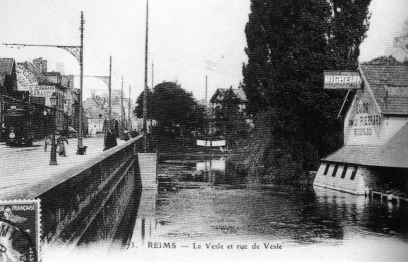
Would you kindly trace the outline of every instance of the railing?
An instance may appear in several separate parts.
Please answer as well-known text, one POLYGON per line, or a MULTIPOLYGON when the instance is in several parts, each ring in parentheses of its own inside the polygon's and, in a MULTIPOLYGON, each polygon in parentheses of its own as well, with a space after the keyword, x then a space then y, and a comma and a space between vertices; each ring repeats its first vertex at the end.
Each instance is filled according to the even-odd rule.
POLYGON ((139 169, 137 158, 137 153, 142 152, 143 144, 143 137, 139 136, 128 141, 124 144, 111 149, 105 152, 85 165, 72 177, 38 196, 41 200, 43 233, 42 240, 47 245, 56 245, 61 244, 73 247, 87 242, 112 239, 126 211, 128 204, 141 188, 139 169))

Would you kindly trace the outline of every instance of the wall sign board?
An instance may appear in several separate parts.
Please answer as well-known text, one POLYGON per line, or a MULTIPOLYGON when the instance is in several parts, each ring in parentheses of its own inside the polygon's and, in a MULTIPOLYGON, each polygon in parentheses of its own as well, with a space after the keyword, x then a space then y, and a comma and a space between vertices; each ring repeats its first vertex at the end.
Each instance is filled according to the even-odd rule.
POLYGON ((327 89, 361 89, 361 78, 358 72, 350 71, 324 71, 324 88, 327 89))
POLYGON ((16 65, 17 83, 17 87, 18 91, 31 91, 37 88, 38 87, 38 83, 37 79, 33 73, 32 73, 28 70, 22 65, 16 65))

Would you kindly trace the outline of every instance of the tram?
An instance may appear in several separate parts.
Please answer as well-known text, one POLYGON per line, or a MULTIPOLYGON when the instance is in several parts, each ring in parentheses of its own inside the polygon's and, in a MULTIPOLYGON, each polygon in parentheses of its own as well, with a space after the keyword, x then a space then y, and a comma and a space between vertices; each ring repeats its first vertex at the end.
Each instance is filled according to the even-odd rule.
POLYGON ((13 108, 7 110, 4 115, 6 125, 5 127, 7 136, 6 145, 9 146, 32 146, 34 139, 34 129, 32 123, 32 114, 28 110, 24 109, 17 108, 13 108))

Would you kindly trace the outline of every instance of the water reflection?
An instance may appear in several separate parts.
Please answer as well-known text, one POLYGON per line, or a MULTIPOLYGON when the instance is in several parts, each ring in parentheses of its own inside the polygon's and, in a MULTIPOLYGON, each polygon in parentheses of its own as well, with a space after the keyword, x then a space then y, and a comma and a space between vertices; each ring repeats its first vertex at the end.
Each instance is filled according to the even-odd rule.
POLYGON ((139 207, 132 236, 132 242, 142 245, 144 245, 146 237, 150 238, 154 229, 155 231, 156 225, 156 219, 155 221, 156 213, 156 206, 157 192, 154 190, 142 190, 139 207))
POLYGON ((405 203, 393 203, 321 188, 281 186, 260 186, 256 175, 241 165, 232 164, 226 159, 218 159, 214 161, 198 161, 194 164, 178 166, 161 163, 159 168, 169 176, 177 178, 173 184, 174 190, 142 191, 131 241, 139 246, 146 246, 148 242, 163 241, 176 242, 207 241, 214 239, 220 241, 241 240, 254 241, 270 241, 275 240, 283 243, 299 245, 319 244, 353 243, 359 239, 374 238, 385 239, 390 237, 402 242, 408 243, 408 211, 405 203))

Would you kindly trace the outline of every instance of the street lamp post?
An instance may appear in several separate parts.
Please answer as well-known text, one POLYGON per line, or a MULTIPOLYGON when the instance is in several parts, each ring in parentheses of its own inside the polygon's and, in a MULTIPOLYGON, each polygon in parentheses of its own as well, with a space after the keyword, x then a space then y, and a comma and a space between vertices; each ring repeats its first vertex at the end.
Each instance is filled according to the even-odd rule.
POLYGON ((53 108, 53 113, 52 115, 53 119, 52 123, 53 125, 52 142, 51 151, 50 161, 49 165, 57 165, 56 150, 57 146, 55 142, 56 123, 56 108, 58 100, 58 98, 54 92, 53 95, 50 97, 51 105, 53 108))
POLYGON ((81 24, 80 28, 81 36, 80 34, 81 42, 81 46, 73 46, 51 45, 25 44, 2 44, 8 46, 26 46, 49 47, 54 47, 63 49, 67 51, 73 55, 78 61, 80 66, 80 92, 79 97, 80 101, 79 114, 79 121, 77 139, 78 137, 78 149, 77 153, 81 155, 85 154, 83 143, 83 100, 82 102, 83 94, 83 53, 84 49, 83 42, 83 38, 84 24, 85 22, 83 18, 83 13, 81 10, 81 24))
POLYGON ((103 133, 101 131, 101 119, 103 115, 101 114, 99 114, 99 131, 98 129, 99 134, 103 133))

